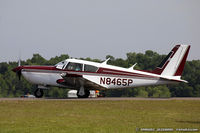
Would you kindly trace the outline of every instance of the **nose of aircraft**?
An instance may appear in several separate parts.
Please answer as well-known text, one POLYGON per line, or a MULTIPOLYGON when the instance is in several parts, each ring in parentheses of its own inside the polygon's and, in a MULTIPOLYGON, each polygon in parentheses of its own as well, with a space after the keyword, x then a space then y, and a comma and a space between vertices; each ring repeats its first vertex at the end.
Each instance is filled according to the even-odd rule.
POLYGON ((23 66, 19 66, 13 69, 11 70, 17 73, 15 74, 17 75, 20 81, 21 77, 21 71, 23 68, 23 66))
POLYGON ((14 72, 17 72, 21 70, 22 68, 23 70, 23 66, 19 66, 11 70, 14 72))

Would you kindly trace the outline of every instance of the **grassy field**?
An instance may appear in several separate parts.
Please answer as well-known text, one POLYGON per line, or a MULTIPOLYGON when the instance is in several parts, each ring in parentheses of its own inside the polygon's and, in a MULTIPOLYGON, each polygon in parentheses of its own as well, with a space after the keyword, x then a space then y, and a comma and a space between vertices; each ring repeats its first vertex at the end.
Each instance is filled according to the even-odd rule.
POLYGON ((51 100, 40 99, 42 100, 31 100, 0 100, 0 133, 69 133, 130 133, 135 133, 137 128, 195 128, 200 129, 200 100, 124 100, 120 101, 116 100, 51 100))

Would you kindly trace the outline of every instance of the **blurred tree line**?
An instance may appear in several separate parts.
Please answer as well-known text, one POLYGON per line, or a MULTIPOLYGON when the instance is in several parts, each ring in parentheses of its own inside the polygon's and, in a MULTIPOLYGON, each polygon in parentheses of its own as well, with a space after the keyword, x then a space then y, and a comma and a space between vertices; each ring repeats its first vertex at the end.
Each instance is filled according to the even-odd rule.
MULTIPOLYGON (((200 60, 193 60, 191 61, 187 61, 183 72, 182 79, 186 80, 189 82, 188 84, 184 83, 169 85, 156 86, 140 87, 125 89, 110 90, 102 91, 106 96, 111 97, 200 97, 200 60)), ((12 69, 18 66, 18 62, 2 62, 0 65, 0 97, 18 97, 27 93, 32 94, 38 86, 31 84, 22 77, 21 81, 18 81, 18 78, 14 72, 12 72, 12 69)), ((155 69, 166 55, 159 55, 158 53, 148 50, 144 53, 139 53, 131 52, 126 54, 128 58, 124 59, 120 58, 116 58, 108 54, 105 59, 110 58, 108 64, 127 68, 132 66, 133 64, 137 63, 134 69, 143 70, 151 70, 155 69)), ((54 65, 61 61, 69 58, 69 55, 65 54, 60 55, 47 60, 38 54, 33 54, 32 58, 25 61, 21 61, 21 65, 54 65)), ((67 96, 68 89, 66 88, 51 87, 51 89, 44 91, 46 97, 66 98, 67 96)), ((84 58, 79 58, 85 60, 99 62, 103 61, 98 59, 84 58)))

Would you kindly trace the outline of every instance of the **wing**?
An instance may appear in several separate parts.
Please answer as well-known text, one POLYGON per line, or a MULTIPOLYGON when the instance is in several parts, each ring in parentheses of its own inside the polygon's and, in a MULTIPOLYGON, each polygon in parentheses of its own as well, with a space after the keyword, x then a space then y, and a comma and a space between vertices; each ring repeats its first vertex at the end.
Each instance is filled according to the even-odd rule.
POLYGON ((62 77, 64 78, 62 79, 57 80, 57 83, 68 86, 75 86, 73 87, 78 88, 82 85, 80 84, 84 85, 84 87, 90 90, 104 90, 108 87, 105 85, 100 84, 99 76, 91 75, 84 75, 71 73, 67 72, 69 73, 62 73, 61 76, 62 77))
POLYGON ((93 78, 95 79, 91 79, 84 75, 83 76, 81 79, 83 82, 84 80, 84 87, 85 87, 89 89, 96 90, 105 90, 106 88, 106 87, 101 85, 97 83, 96 84, 95 77, 93 78))

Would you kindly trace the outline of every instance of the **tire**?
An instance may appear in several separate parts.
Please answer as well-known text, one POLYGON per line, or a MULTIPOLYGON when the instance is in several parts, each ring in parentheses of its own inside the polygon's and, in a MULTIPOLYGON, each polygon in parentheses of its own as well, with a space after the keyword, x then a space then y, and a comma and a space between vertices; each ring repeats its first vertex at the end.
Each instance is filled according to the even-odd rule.
POLYGON ((43 91, 42 89, 37 89, 34 93, 34 94, 36 98, 40 98, 43 97, 44 92, 43 91))
POLYGON ((83 90, 85 91, 85 95, 79 95, 79 91, 78 89, 77 94, 78 98, 88 98, 90 94, 90 91, 88 90, 83 90))

